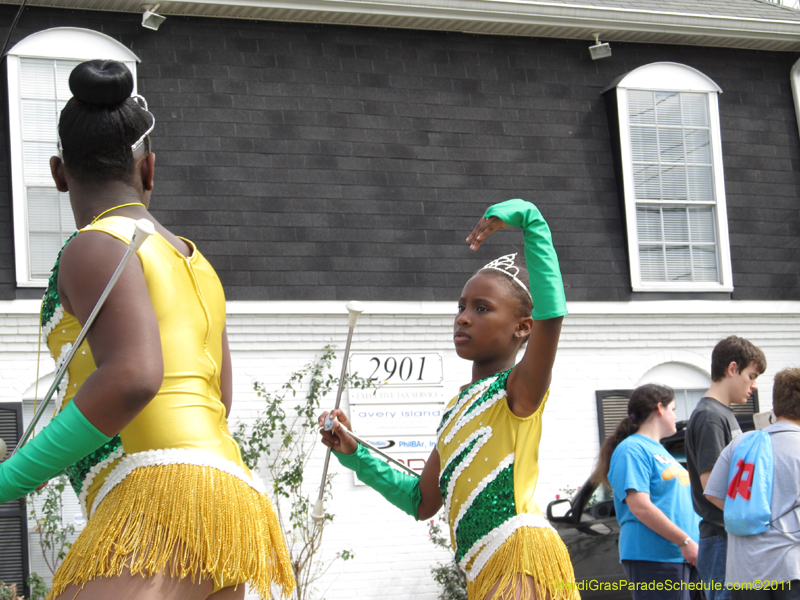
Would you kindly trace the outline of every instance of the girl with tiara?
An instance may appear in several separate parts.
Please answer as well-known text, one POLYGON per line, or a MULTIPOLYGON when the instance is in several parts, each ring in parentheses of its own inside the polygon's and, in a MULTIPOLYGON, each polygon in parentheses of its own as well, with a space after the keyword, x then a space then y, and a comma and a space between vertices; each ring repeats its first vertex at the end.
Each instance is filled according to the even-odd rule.
MULTIPOLYGON (((438 441, 419 478, 394 470, 339 428, 339 421, 349 429, 349 420, 341 410, 332 411, 333 431, 322 431, 323 443, 333 448, 340 463, 355 471, 360 480, 380 492, 388 501, 418 520, 429 519, 444 505, 456 560, 466 574, 469 600, 509 599, 577 600, 572 566, 566 547, 535 504, 534 492, 538 475, 538 451, 544 411, 563 318, 567 313, 561 274, 548 226, 535 205, 518 199, 491 206, 467 240, 474 251, 495 231, 512 225, 523 229, 528 272, 514 263, 515 255, 503 256, 480 269, 464 286, 454 324, 454 344, 459 357, 472 361, 472 380, 448 405, 437 431, 438 441), (527 347, 519 364, 516 356, 527 340, 527 347)), ((320 417, 321 427, 328 416, 327 412, 320 417)))
POLYGON ((222 286, 214 270, 192 243, 169 232, 148 212, 155 162, 148 139, 155 122, 142 97, 131 97, 133 77, 123 63, 97 60, 79 64, 68 77, 73 96, 62 110, 59 126, 59 156, 51 158, 51 171, 59 191, 68 193, 79 232, 66 243, 50 279, 42 310, 43 334, 56 361, 66 355, 124 253, 138 219, 149 219, 156 229, 130 261, 104 305, 62 381, 57 400, 58 415, 0 468, 0 503, 20 497, 66 469, 88 522, 56 573, 49 598, 89 600, 113 598, 204 600, 233 600, 243 598, 247 581, 266 599, 275 583, 288 596, 295 584, 283 536, 262 482, 248 471, 226 425, 232 399, 231 363, 225 327, 225 301, 222 286))

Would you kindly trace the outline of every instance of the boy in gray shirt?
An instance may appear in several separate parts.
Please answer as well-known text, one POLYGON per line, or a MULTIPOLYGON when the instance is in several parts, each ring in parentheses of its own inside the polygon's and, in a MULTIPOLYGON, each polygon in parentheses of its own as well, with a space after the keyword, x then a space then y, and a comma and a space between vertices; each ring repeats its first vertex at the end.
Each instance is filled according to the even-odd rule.
MULTIPOLYGON (((773 449, 774 469, 770 527, 763 533, 747 536, 728 535, 726 579, 733 600, 788 600, 800 598, 800 496, 800 419, 800 369, 786 369, 776 374, 773 392, 773 409, 778 421, 763 430, 769 433, 773 449), (772 582, 767 587, 762 582, 772 582)), ((745 436, 741 436, 733 441, 722 453, 708 480, 704 495, 721 510, 727 493, 731 458, 735 449, 745 436)))
POLYGON ((705 589, 708 600, 729 600, 729 591, 724 588, 727 541, 722 511, 706 499, 703 492, 712 470, 723 449, 735 438, 742 433, 730 405, 745 404, 756 387, 756 378, 766 370, 766 360, 762 351, 747 340, 733 335, 718 342, 712 353, 711 369, 712 385, 695 408, 686 429, 685 443, 688 469, 694 509, 701 518, 697 568, 705 589))

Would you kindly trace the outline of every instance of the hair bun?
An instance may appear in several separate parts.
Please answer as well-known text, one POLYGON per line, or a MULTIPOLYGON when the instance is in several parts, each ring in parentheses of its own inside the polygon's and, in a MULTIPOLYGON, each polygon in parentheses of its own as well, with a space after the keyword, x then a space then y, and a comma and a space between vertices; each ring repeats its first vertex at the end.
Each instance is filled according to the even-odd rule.
POLYGON ((122 62, 107 60, 92 60, 80 64, 74 68, 69 77, 69 87, 75 98, 88 104, 99 106, 111 106, 119 104, 131 96, 133 89, 133 77, 128 68, 122 62))

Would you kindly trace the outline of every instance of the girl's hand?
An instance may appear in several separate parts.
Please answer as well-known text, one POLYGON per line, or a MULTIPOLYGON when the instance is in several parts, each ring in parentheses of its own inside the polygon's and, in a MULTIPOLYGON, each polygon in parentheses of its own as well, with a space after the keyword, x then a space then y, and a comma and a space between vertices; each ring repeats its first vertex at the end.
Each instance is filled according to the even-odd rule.
POLYGON ((470 250, 477 250, 486 238, 498 230, 511 227, 500 219, 496 217, 490 217, 489 219, 481 218, 479 222, 470 235, 465 240, 470 243, 470 250))
POLYGON ((345 426, 349 431, 351 427, 348 417, 341 409, 335 409, 329 413, 325 412, 319 417, 318 421, 323 444, 342 454, 353 454, 357 449, 359 443, 341 428, 340 424, 345 426), (332 431, 325 431, 324 426, 326 420, 329 416, 336 419, 334 422, 332 431))

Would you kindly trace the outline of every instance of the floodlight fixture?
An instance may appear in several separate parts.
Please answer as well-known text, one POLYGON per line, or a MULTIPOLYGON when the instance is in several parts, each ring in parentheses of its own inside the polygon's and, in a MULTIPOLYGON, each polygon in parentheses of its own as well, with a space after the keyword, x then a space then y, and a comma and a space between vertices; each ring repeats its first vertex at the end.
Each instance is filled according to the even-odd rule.
POLYGON ((158 30, 160 26, 167 18, 155 12, 159 6, 158 3, 154 6, 145 5, 141 25, 145 28, 153 30, 158 30))
POLYGON ((608 57, 612 54, 610 46, 608 43, 601 43, 599 39, 599 33, 594 33, 595 40, 595 44, 590 46, 589 49, 592 60, 596 60, 608 57))

